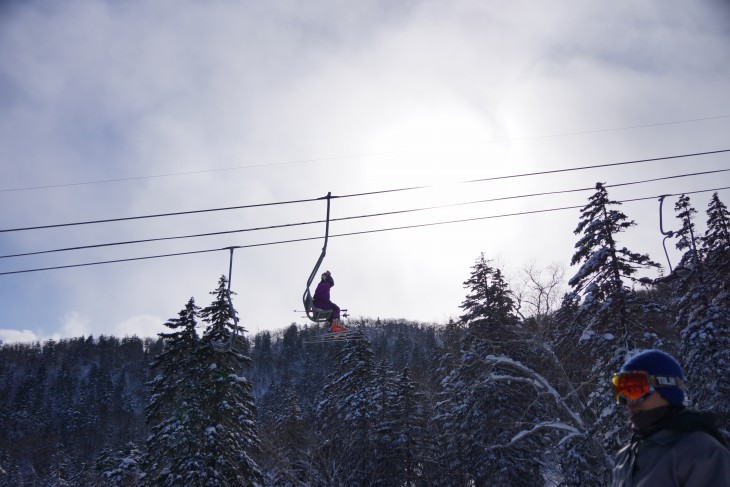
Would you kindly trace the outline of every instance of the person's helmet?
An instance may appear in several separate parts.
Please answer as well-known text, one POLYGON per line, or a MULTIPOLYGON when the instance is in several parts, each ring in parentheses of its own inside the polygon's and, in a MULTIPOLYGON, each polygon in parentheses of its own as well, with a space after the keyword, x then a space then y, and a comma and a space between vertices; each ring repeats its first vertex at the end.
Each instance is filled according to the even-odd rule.
POLYGON ((321 280, 326 281, 324 280, 328 280, 331 276, 331 275, 330 271, 325 271, 321 276, 321 280))

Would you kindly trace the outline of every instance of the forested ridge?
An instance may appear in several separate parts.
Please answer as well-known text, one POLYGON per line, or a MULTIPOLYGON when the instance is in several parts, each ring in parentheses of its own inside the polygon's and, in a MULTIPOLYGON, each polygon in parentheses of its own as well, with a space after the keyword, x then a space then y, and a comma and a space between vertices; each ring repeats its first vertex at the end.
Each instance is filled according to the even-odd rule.
POLYGON ((627 440, 626 415, 613 401, 608 380, 631 352, 658 347, 676 356, 684 364, 691 406, 717 412, 723 432, 730 430, 730 215, 716 193, 706 210, 706 229, 700 233, 693 224, 698 212, 685 195, 675 201, 676 230, 672 241, 683 254, 673 273, 658 279, 659 265, 646 255, 621 245, 621 236, 635 225, 608 196, 605 186, 599 184, 580 214, 573 265, 576 271, 563 288, 560 265, 538 270, 533 265, 509 280, 492 260, 481 254, 465 272, 463 314, 447 324, 418 323, 403 319, 357 318, 347 326, 363 331, 368 340, 337 343, 307 343, 323 329, 293 324, 278 331, 233 335, 234 322, 226 298, 226 278, 222 276, 211 294, 212 302, 201 308, 191 299, 166 324, 170 331, 156 338, 83 337, 27 344, 3 344, 0 356, 0 486, 78 486, 195 485, 328 486, 607 485, 616 448, 627 440))

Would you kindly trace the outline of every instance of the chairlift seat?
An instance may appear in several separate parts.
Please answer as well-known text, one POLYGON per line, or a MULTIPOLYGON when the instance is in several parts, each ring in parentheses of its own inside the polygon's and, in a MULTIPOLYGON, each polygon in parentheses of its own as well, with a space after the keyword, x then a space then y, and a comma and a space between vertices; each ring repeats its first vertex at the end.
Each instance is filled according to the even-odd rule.
POLYGON ((304 294, 303 299, 303 303, 305 307, 305 311, 309 319, 315 322, 328 322, 333 310, 331 309, 326 309, 318 308, 313 305, 313 299, 308 288, 304 294))
POLYGON ((312 313, 315 321, 320 322, 328 321, 333 311, 332 309, 323 309, 315 307, 312 307, 312 313))

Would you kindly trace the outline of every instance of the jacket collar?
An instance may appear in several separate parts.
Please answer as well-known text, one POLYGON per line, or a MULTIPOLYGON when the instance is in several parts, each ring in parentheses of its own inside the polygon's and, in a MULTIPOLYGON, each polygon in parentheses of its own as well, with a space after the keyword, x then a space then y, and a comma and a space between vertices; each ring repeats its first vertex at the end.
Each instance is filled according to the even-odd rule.
POLYGON ((659 444, 664 444, 676 437, 676 432, 688 432, 701 431, 711 435, 721 443, 727 447, 727 442, 716 426, 716 420, 714 415, 710 413, 700 412, 681 407, 679 408, 671 408, 669 412, 654 423, 649 428, 635 433, 636 439, 648 439, 659 444))

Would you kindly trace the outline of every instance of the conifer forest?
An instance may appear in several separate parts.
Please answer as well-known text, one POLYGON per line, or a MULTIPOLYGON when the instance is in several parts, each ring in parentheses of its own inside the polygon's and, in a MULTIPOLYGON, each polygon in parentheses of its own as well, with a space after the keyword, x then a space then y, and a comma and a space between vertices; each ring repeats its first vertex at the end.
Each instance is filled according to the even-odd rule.
POLYGON ((621 240, 635 225, 599 182, 578 217, 572 261, 541 268, 527 265, 519 275, 508 277, 489 255, 477 255, 471 268, 464 271, 462 314, 448 323, 437 324, 382 317, 352 318, 345 324, 368 339, 311 343, 325 328, 318 323, 282 325, 280 330, 251 334, 238 329, 227 299, 227 278, 211 284, 210 303, 196 303, 192 298, 170 313, 166 332, 154 338, 90 336, 35 343, 6 343, 0 347, 0 486, 414 486, 600 486, 609 484, 614 454, 628 439, 627 414, 613 399, 609 380, 630 354, 656 347, 676 356, 685 369, 689 407, 716 412, 723 434, 730 429, 730 214, 716 192, 706 208, 694 208, 688 196, 675 197, 671 228, 678 228, 667 241, 682 258, 667 269, 664 256, 651 256, 625 247, 621 240))

